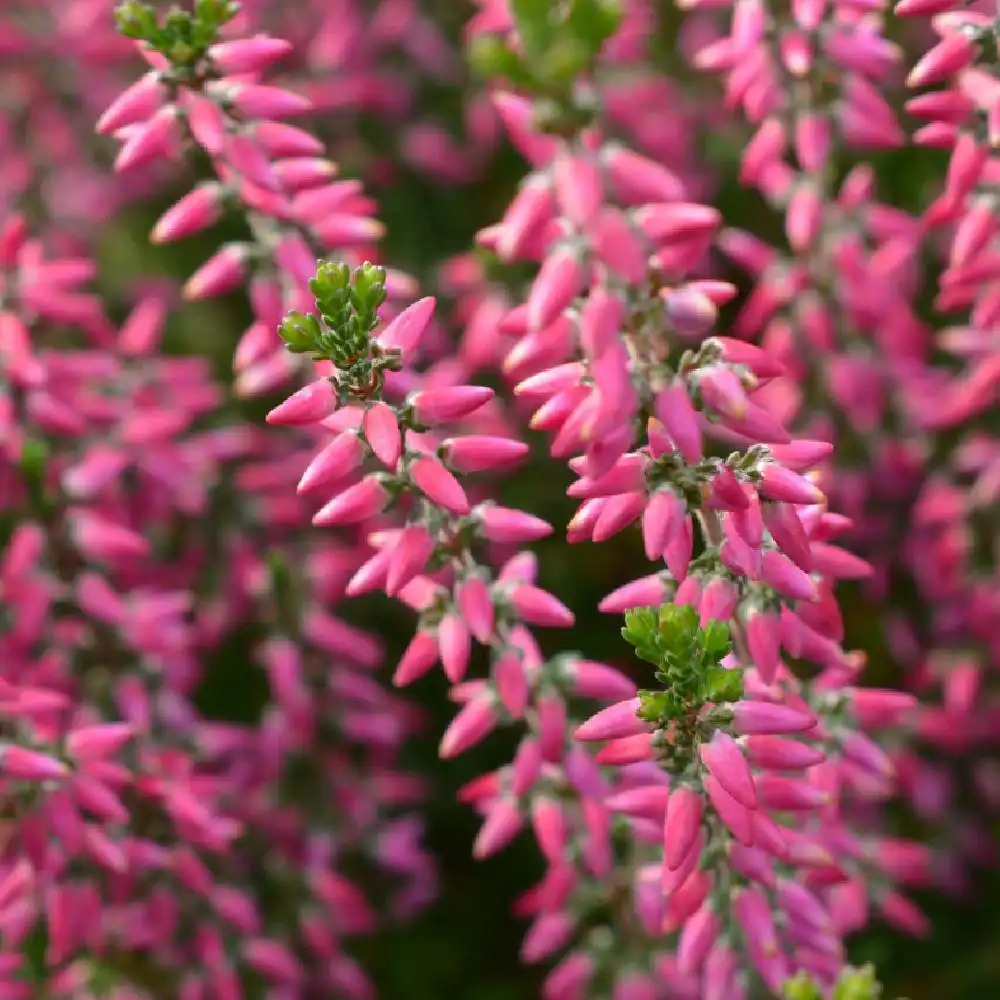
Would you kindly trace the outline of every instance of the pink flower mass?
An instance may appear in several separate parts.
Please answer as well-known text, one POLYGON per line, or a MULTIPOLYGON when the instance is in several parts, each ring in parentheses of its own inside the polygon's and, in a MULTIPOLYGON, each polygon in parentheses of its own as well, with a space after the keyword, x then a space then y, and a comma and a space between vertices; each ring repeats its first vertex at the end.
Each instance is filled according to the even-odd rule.
MULTIPOLYGON (((448 6, 425 0, 194 0, 168 11, 134 0, 6 0, 0 13, 0 1000, 300 1000, 508 996, 488 983, 437 980, 422 993, 392 935, 418 934, 461 885, 447 783, 477 826, 458 850, 498 872, 521 933, 515 995, 565 1000, 877 1000, 872 971, 851 968, 859 938, 880 923, 915 939, 934 935, 934 901, 970 897, 998 865, 1000 393, 1000 73, 995 15, 979 2, 846 0, 486 0, 448 6)), ((484 892, 465 907, 508 906, 484 892)))

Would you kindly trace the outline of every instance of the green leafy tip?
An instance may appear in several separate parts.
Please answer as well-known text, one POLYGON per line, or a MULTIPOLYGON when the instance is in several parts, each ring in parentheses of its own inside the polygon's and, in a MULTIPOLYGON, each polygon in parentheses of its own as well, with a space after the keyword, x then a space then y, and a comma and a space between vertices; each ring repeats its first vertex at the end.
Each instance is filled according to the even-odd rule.
MULTIPOLYGON (((875 969, 870 965, 859 968, 849 968, 844 970, 834 988, 831 1000, 879 1000, 882 996, 882 988, 876 977, 875 969)), ((800 972, 797 976, 786 983, 783 992, 783 1000, 823 1000, 823 994, 819 986, 805 972, 800 972)))
POLYGON ((649 721, 663 724, 689 714, 705 704, 737 701, 742 697, 743 681, 741 671, 722 666, 721 662, 732 649, 729 626, 712 620, 702 627, 697 613, 690 605, 665 604, 658 609, 638 608, 626 612, 622 637, 634 647, 637 657, 658 667, 655 677, 664 685, 665 690, 641 692, 642 706, 639 713, 649 721))
POLYGON ((367 262, 352 270, 346 263, 319 260, 316 275, 309 281, 319 317, 292 311, 286 315, 278 330, 291 353, 312 354, 314 360, 331 362, 337 370, 337 382, 345 397, 370 397, 381 385, 383 371, 399 368, 399 353, 384 350, 372 337, 379 324, 378 311, 387 298, 385 268, 367 262))
POLYGON ((232 0, 195 0, 192 12, 175 6, 169 10, 161 23, 152 7, 138 0, 127 0, 114 10, 118 31, 127 37, 143 42, 166 57, 174 69, 183 72, 191 72, 206 55, 208 48, 218 40, 220 28, 239 13, 240 5, 232 0))

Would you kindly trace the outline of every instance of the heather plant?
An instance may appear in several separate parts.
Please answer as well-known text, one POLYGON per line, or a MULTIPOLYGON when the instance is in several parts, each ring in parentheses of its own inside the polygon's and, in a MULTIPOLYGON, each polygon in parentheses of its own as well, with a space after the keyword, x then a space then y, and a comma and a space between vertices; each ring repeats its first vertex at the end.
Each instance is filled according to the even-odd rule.
MULTIPOLYGON (((941 890, 972 899, 996 865, 998 588, 997 537, 996 37, 992 13, 948 0, 793 1, 481 0, 472 8, 429 0, 198 0, 168 9, 139 0, 0 3, 0 624, 0 997, 214 1000, 539 995, 546 1000, 876 1000, 883 992, 868 956, 891 970, 919 955, 907 941, 942 933, 941 890), (516 928, 520 945, 453 924, 432 929, 464 897, 470 927, 516 928), (486 967, 507 962, 508 992, 486 967)), ((963 984, 896 980, 887 993, 959 998, 963 984)), ((997 974, 986 965, 964 996, 987 996, 997 974)))

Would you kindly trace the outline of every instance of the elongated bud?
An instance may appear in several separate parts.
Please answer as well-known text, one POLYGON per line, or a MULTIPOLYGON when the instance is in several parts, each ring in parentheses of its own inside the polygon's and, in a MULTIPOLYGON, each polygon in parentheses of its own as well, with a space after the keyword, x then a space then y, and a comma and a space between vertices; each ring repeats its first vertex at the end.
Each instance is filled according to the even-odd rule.
POLYGON ((534 516, 521 511, 489 504, 477 508, 475 514, 480 524, 483 536, 491 541, 501 543, 518 543, 538 540, 551 534, 553 529, 548 523, 534 516))
POLYGON ((414 462, 409 471, 411 479, 428 498, 456 514, 463 515, 469 512, 469 503, 464 491, 458 481, 439 460, 425 455, 414 462))
POLYGON ((169 209, 159 220, 151 233, 150 240, 154 243, 163 243, 193 235, 217 222, 221 214, 221 187, 214 183, 207 183, 198 186, 169 209))
POLYGON ((133 84, 111 104, 98 121, 96 129, 99 134, 110 134, 126 127, 149 119, 160 106, 166 96, 166 90, 160 82, 157 72, 149 72, 133 84))
POLYGON ((445 760, 459 755, 485 738, 494 728, 498 720, 496 708, 489 699, 480 697, 468 702, 455 717, 443 736, 439 750, 440 756, 445 760))
POLYGON ((633 698, 615 704, 597 713, 576 729, 575 738, 582 741, 601 741, 631 736, 650 731, 650 726, 637 715, 642 703, 639 698, 633 698))
POLYGON ((810 714, 788 706, 758 701, 739 701, 732 706, 733 715, 732 726, 737 732, 747 735, 756 735, 760 734, 773 735, 793 734, 807 731, 816 725, 816 718, 810 714))
POLYGON ((709 742, 701 744, 699 750, 701 758, 706 767, 728 793, 748 809, 756 808, 757 798, 752 775, 748 764, 739 746, 731 736, 721 730, 717 730, 709 742))
POLYGON ((493 390, 479 386, 458 386, 445 389, 425 390, 417 393, 409 401, 419 422, 430 426, 462 418, 476 411, 495 396, 493 390))
POLYGON ((291 51, 293 46, 286 40, 265 35, 258 35, 252 38, 242 39, 215 44, 208 49, 208 56, 223 74, 238 74, 259 72, 291 51))
POLYGON ((700 827, 704 803, 702 797, 693 789, 686 786, 682 786, 671 792, 668 803, 664 821, 663 833, 664 867, 670 871, 677 870, 688 857, 695 843, 700 827))
POLYGON ((121 172, 138 167, 167 155, 177 135, 177 117, 175 109, 171 106, 166 106, 157 111, 153 117, 135 128, 121 149, 114 163, 114 171, 121 172))
POLYGON ((402 453, 402 434, 394 411, 386 403, 376 402, 365 413, 363 423, 364 432, 370 446, 379 460, 390 469, 395 469, 402 453))
POLYGON ((236 108, 248 118, 274 120, 310 112, 313 106, 308 99, 292 92, 276 87, 244 83, 234 87, 228 96, 236 108))
POLYGON ((223 295, 237 288, 245 277, 247 249, 242 244, 230 244, 224 247, 196 271, 184 286, 183 294, 186 299, 195 300, 223 295))
POLYGON ((370 475, 357 484, 345 490, 324 506, 313 518, 313 524, 319 526, 342 525, 354 523, 376 516, 388 506, 391 498, 377 475, 370 475))
POLYGON ((14 745, 8 745, 0 750, 0 772, 9 777, 30 781, 41 781, 63 778, 69 773, 64 764, 51 756, 27 748, 14 745))
POLYGON ((296 426, 302 426, 315 423, 330 415, 336 408, 337 402, 332 383, 326 378, 316 380, 299 390, 268 413, 266 419, 269 424, 296 426))
POLYGON ((514 465, 529 453, 528 445, 515 439, 480 435, 472 435, 461 438, 450 438, 442 443, 444 457, 448 464, 461 473, 470 473, 514 465))

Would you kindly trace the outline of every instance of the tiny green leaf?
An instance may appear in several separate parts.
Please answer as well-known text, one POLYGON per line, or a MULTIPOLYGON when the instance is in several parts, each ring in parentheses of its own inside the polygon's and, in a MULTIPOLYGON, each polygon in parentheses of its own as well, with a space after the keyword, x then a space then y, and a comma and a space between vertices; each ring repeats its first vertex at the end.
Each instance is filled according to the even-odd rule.
POLYGON ((738 670, 731 670, 720 666, 716 666, 709 669, 706 674, 703 686, 704 700, 718 703, 738 701, 742 697, 743 689, 742 673, 738 670))
POLYGON ((530 62, 537 62, 543 60, 556 36, 556 26, 552 20, 553 5, 551 0, 510 0, 510 6, 524 50, 530 62))
POLYGON ((320 346, 321 328, 317 319, 313 314, 308 315, 293 311, 284 318, 279 328, 279 334, 284 339, 289 350, 295 353, 305 353, 311 350, 315 350, 320 346))

